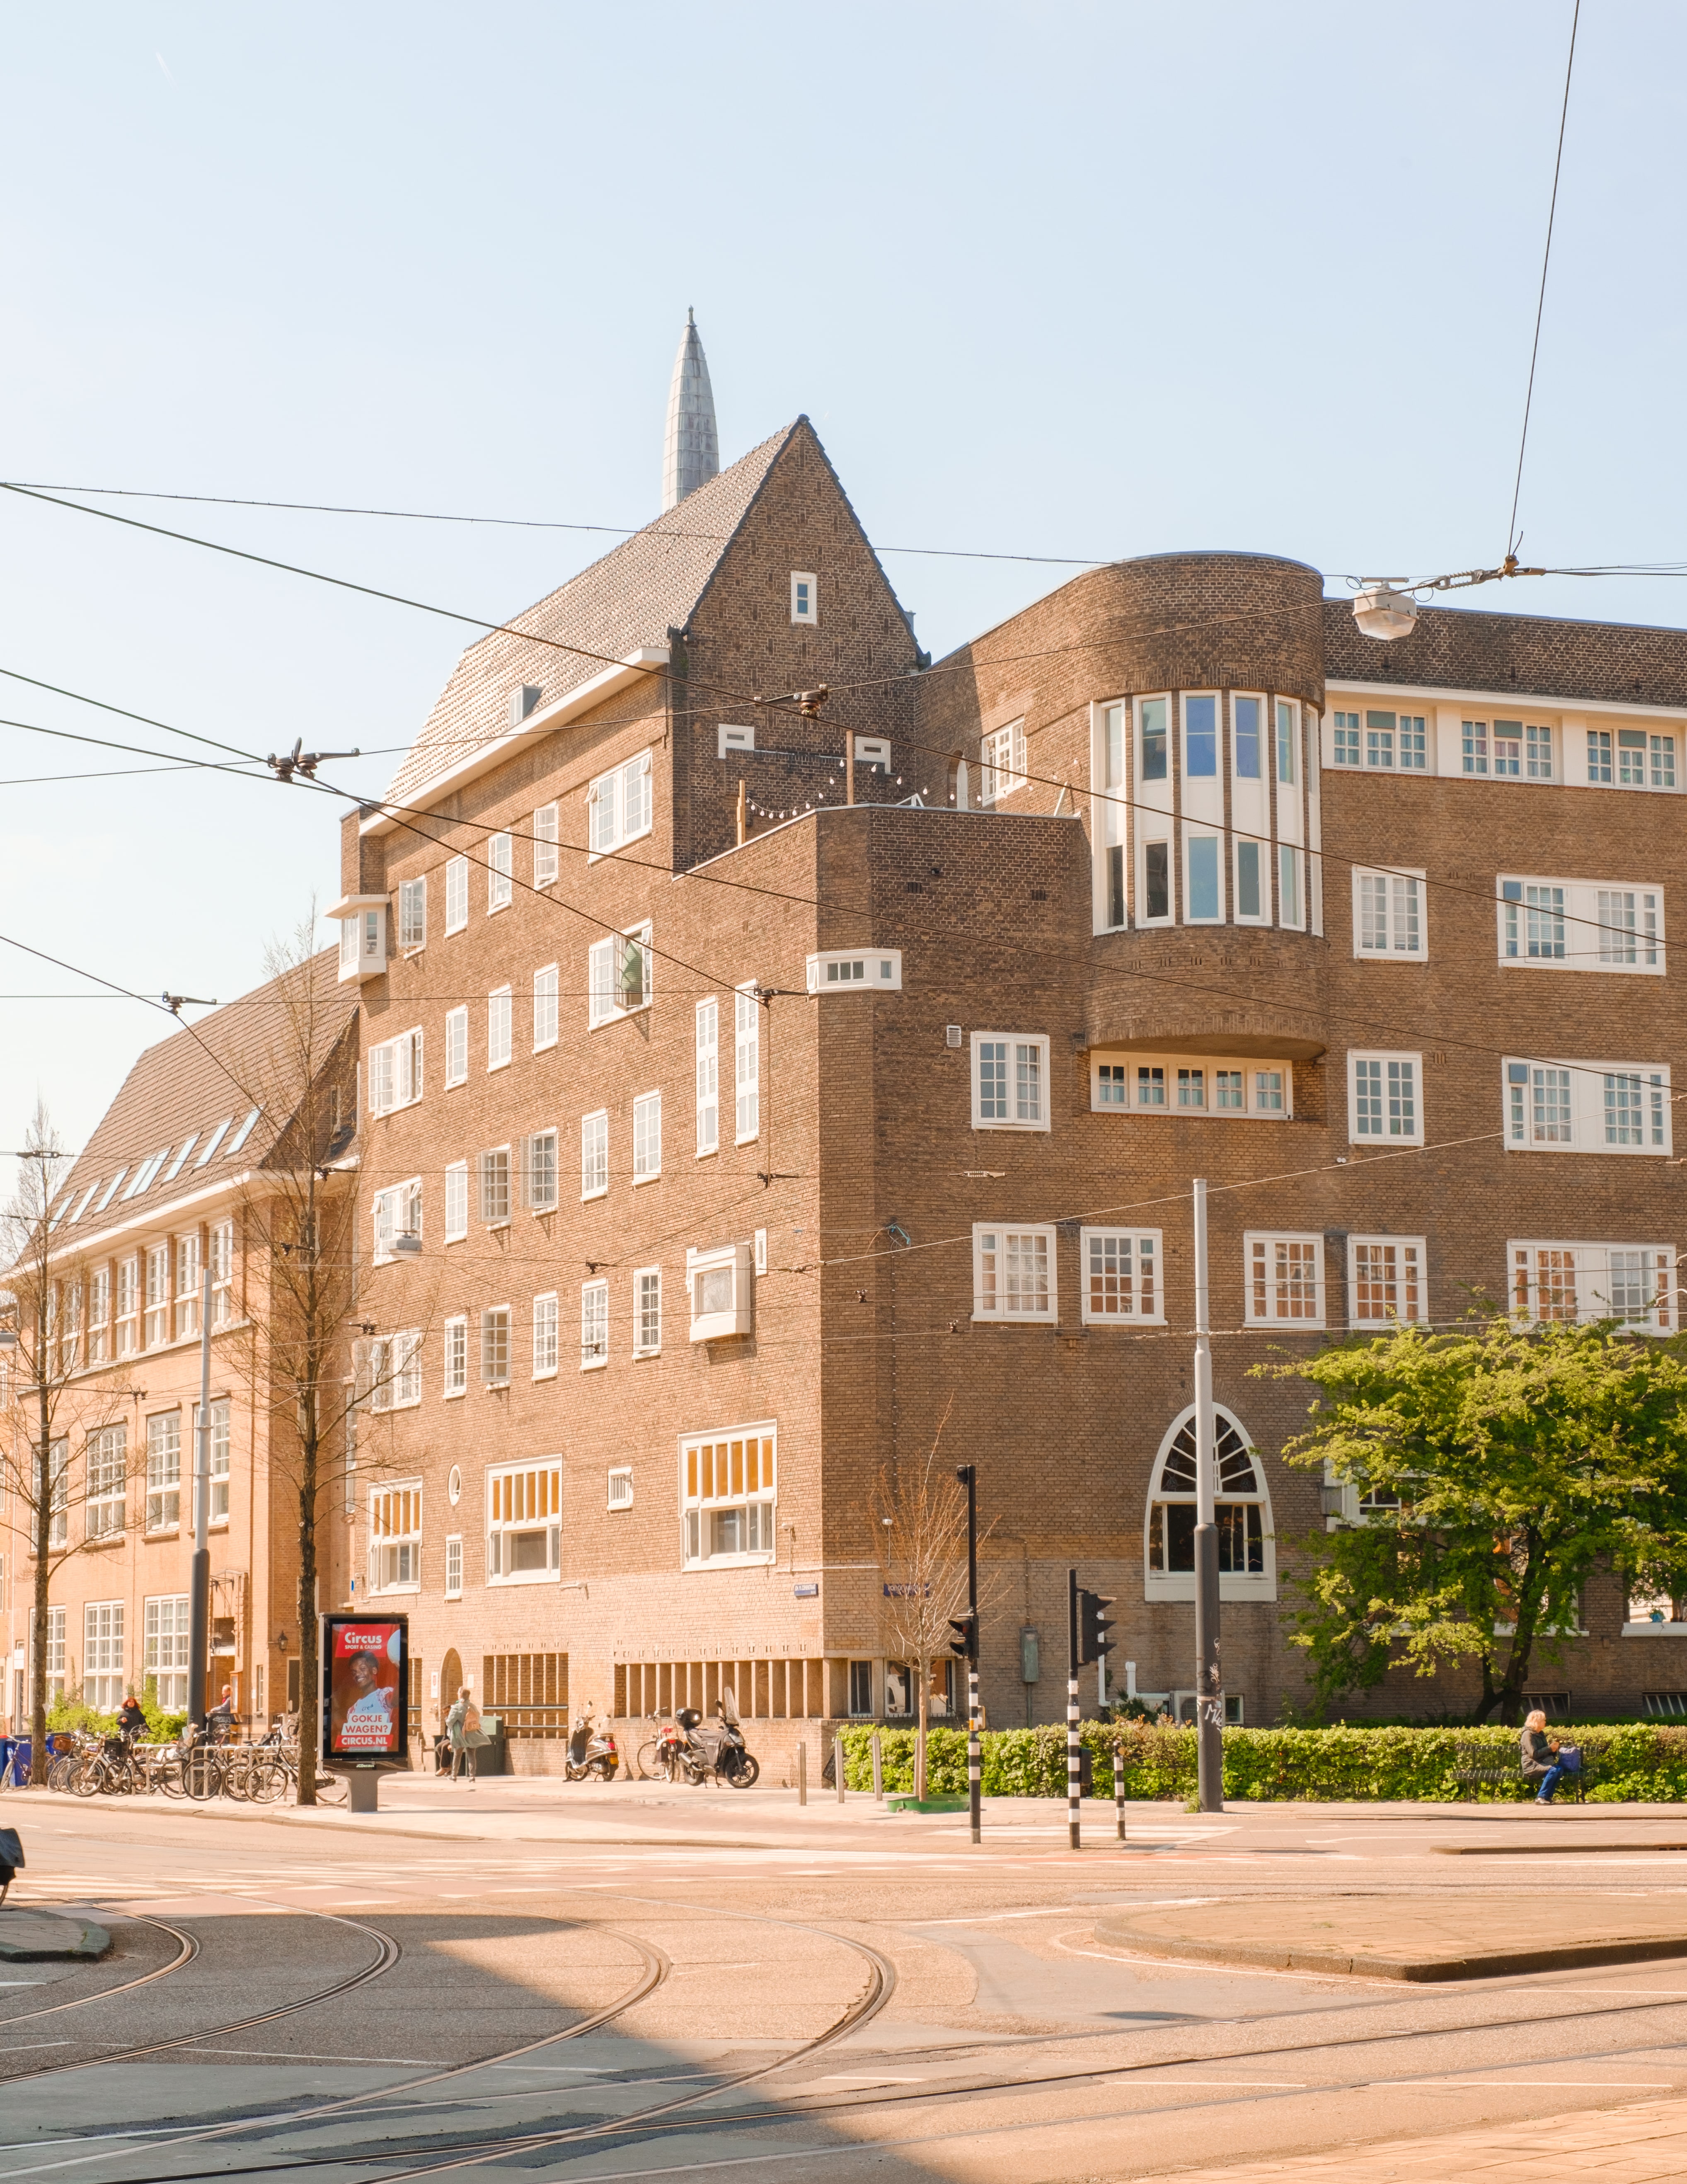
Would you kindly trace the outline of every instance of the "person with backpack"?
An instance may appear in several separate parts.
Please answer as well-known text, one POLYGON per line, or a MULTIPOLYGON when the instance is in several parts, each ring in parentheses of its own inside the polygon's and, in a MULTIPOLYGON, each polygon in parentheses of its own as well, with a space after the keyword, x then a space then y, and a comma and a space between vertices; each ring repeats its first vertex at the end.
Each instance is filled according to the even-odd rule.
POLYGON ((476 1756, 479 1750, 491 1741, 481 1727, 481 1715, 468 1686, 459 1687, 457 1697, 447 1716, 446 1729, 452 1752, 451 1779, 454 1784, 465 1763, 470 1787, 476 1786, 476 1756))

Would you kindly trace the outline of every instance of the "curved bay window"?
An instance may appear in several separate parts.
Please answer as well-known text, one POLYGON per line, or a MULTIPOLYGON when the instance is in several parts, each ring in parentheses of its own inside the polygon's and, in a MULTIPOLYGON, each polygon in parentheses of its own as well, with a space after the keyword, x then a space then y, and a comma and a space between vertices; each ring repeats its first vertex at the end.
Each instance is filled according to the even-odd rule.
MULTIPOLYGON (((1214 1420, 1218 1477, 1215 1513, 1218 1535, 1221 1600, 1276 1599, 1274 1545, 1270 1502, 1261 1461, 1240 1424, 1225 1409, 1215 1407, 1214 1420)), ((1162 1441, 1155 1466, 1144 1523, 1144 1585, 1146 1600, 1193 1600, 1194 1590, 1194 1535, 1197 1507, 1194 1413, 1193 1405, 1175 1421, 1162 1441)))

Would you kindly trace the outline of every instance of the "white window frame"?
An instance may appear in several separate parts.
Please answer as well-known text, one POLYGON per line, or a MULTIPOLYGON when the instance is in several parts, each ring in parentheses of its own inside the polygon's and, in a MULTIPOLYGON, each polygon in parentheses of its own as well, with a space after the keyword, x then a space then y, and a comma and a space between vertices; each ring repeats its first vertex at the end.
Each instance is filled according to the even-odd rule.
POLYGON ((443 1596, 448 1600, 461 1599, 463 1593, 463 1536, 459 1534, 448 1534, 444 1540, 444 1574, 443 1596))
POLYGON ((1328 1323, 1327 1277, 1324 1262, 1324 1242, 1321 1232, 1248 1231, 1243 1235, 1244 1323, 1288 1329, 1322 1329, 1328 1323), (1280 1303, 1306 1301, 1284 1298, 1280 1292, 1279 1268, 1274 1253, 1278 1245, 1312 1247, 1311 1263, 1313 1280, 1312 1311, 1298 1313, 1278 1309, 1280 1303), (1267 1292, 1262 1310, 1256 1302, 1256 1267, 1260 1262, 1256 1246, 1264 1249, 1264 1282, 1267 1292))
POLYGON ((657 1089, 635 1096, 632 1104, 632 1182, 635 1187, 660 1179, 662 1170, 662 1094, 657 1089))
POLYGON ((1356 1144, 1422 1145, 1424 1135, 1423 1055, 1419 1052, 1374 1050, 1350 1050, 1347 1056, 1348 1141, 1356 1144), (1375 1071, 1382 1106, 1379 1129, 1367 1129, 1361 1127, 1367 1118, 1361 1112, 1363 1100, 1371 1095, 1360 1089, 1361 1064, 1367 1072, 1375 1071), (1402 1127, 1406 1118, 1398 1110, 1407 1100, 1410 1104, 1410 1127, 1402 1127))
POLYGON ((1348 1328, 1361 1332, 1423 1322, 1428 1319, 1427 1240, 1423 1236, 1350 1234, 1347 1244, 1348 1328), (1360 1312, 1361 1251, 1395 1254, 1393 1265, 1384 1272, 1367 1267, 1365 1279, 1395 1291, 1396 1307, 1404 1303, 1406 1309, 1364 1312, 1360 1312))
POLYGON ((777 1555, 778 1474, 777 1426, 772 1420, 688 1435, 680 1439, 678 1462, 682 1568, 689 1570, 772 1564, 777 1555), (717 1514, 741 1511, 743 1535, 757 1544, 716 1552, 712 1542, 713 1520, 717 1514), (727 1484, 717 1490, 715 1471, 725 1453, 727 1484), (736 1444, 737 1471, 732 1467, 736 1444))
POLYGON ((512 1217, 515 1195, 515 1180, 511 1173, 510 1146, 505 1145, 484 1150, 478 1158, 478 1203, 481 1224, 489 1228, 507 1227, 512 1217))
POLYGON ((1513 1317, 1527 1323, 1574 1320, 1578 1324, 1615 1317, 1611 1309, 1612 1257, 1615 1253, 1634 1255, 1645 1262, 1654 1300, 1651 1308, 1639 1317, 1623 1316, 1622 1323, 1642 1332, 1665 1335, 1675 1332, 1679 1314, 1676 1253, 1673 1245, 1514 1238, 1506 1245, 1507 1299, 1513 1317), (1558 1264, 1551 1269, 1542 1267, 1542 1255, 1551 1255, 1558 1264), (1542 1290, 1549 1286, 1546 1310, 1542 1309, 1542 1290))
MULTIPOLYGON (((1220 1602, 1273 1601, 1277 1596, 1274 1531, 1269 1483, 1261 1452, 1239 1418, 1222 1404, 1214 1410, 1215 1451, 1220 1474, 1215 1500, 1221 1509, 1252 1506, 1258 1509, 1263 1568, 1257 1572, 1219 1570, 1220 1602), (1224 1466, 1232 1451, 1231 1435, 1247 1451, 1255 1485, 1245 1493, 1224 1482, 1224 1466)), ((1166 1510, 1168 1531, 1171 1507, 1193 1509, 1194 1493, 1181 1481, 1188 1476, 1188 1440, 1184 1440, 1184 1466, 1179 1468, 1177 1485, 1167 1483, 1168 1462, 1181 1435, 1193 1436, 1194 1406, 1190 1405, 1174 1418, 1163 1436, 1152 1468, 1144 1509, 1142 1560, 1145 1602, 1193 1601, 1195 1584, 1194 1571, 1155 1570, 1151 1552, 1155 1506, 1166 1510)))
POLYGON ((582 1180, 581 1196, 582 1202, 606 1196, 609 1190, 609 1119, 607 1109, 600 1109, 582 1117, 582 1180))
POLYGON ((448 936, 466 928, 469 921, 468 905, 469 861, 466 856, 458 855, 448 860, 444 868, 445 905, 444 931, 448 936))
POLYGON ((443 1240, 446 1244, 465 1240, 469 1233, 469 1163, 465 1160, 448 1163, 444 1171, 443 1240))
POLYGON ((369 1051, 370 1110, 372 1116, 382 1116, 419 1102, 423 1095, 423 1030, 418 1027, 371 1047, 369 1051))
POLYGON ((819 622, 818 594, 818 579, 816 571, 790 571, 790 619, 793 625, 816 628, 819 622))
POLYGON ((722 723, 717 727, 717 757, 723 760, 732 754, 752 752, 755 749, 755 731, 753 725, 732 725, 722 723))
POLYGON ((1508 1056, 1501 1062, 1504 1142, 1507 1151, 1664 1158, 1673 1154, 1673 1106, 1668 1064, 1508 1056), (1634 1090, 1639 1098, 1640 1144, 1612 1143, 1606 1134, 1611 1121, 1610 1095, 1612 1089, 1634 1090), (1554 1128, 1563 1124, 1562 1101, 1567 1094, 1569 1138, 1537 1137, 1537 1091, 1545 1090, 1555 1111, 1554 1128), (1613 1089, 1607 1082, 1613 1078, 1631 1080, 1630 1085, 1613 1089), (1540 1078, 1549 1071, 1554 1077, 1544 1085, 1540 1078))
POLYGON ((734 992, 734 1044, 735 1144, 740 1145, 756 1141, 760 1134, 760 1004, 755 981, 740 985, 734 992))
POLYGON ((394 1249, 397 1236, 407 1234, 420 1238, 422 1232, 422 1182, 419 1176, 375 1193, 372 1203, 373 1228, 373 1264, 384 1265, 400 1255, 394 1249))
POLYGON ((181 1521, 182 1412, 180 1406, 147 1416, 145 1425, 146 1500, 144 1529, 150 1536, 179 1532, 181 1521))
POLYGON ((407 956, 420 951, 426 945, 426 879, 425 875, 400 882, 398 889, 398 922, 400 953, 407 956))
POLYGON ((488 1388, 504 1388, 511 1384, 513 1369, 512 1350, 512 1313, 507 1303, 483 1307, 480 1314, 480 1375, 482 1386, 488 1388), (502 1370, 498 1370, 497 1335, 502 1331, 502 1370))
POLYGON ((468 1082, 469 1011, 465 1005, 448 1011, 444 1022, 445 1050, 444 1089, 452 1089, 468 1082))
POLYGON ((588 866, 652 833, 654 824, 653 753, 648 748, 593 780, 588 786, 587 797, 588 866))
POLYGON ((995 1324, 1055 1324, 1058 1320, 1058 1231, 1054 1224, 1005 1222, 973 1223, 973 1320, 995 1324), (1005 1278, 1016 1270, 1015 1261, 1024 1262, 1026 1245, 1043 1246, 1040 1256, 1046 1279, 1046 1297, 1043 1304, 1003 1303, 1005 1278))
POLYGON ((610 1301, 608 1279, 601 1275, 582 1283, 581 1293, 581 1371, 605 1369, 610 1360, 610 1301))
POLYGON ((208 1252, 211 1278, 211 1311, 213 1329, 232 1323, 236 1311, 234 1288, 235 1260, 234 1222, 231 1217, 209 1224, 207 1233, 208 1252))
POLYGON ((191 1641, 190 1622, 191 1595, 147 1596, 143 1601, 143 1680, 154 1681, 158 1705, 166 1712, 186 1709, 191 1641))
POLYGON ((534 971, 532 983, 533 1013, 532 1050, 537 1054, 557 1046, 560 1035, 560 967, 554 962, 534 971))
POLYGON ((1307 911, 1306 851, 1300 844, 1281 841, 1278 842, 1277 873, 1278 923, 1281 928, 1299 931, 1306 929, 1307 911))
POLYGON ((535 1381, 556 1378, 558 1368, 559 1346, 559 1297, 555 1291, 537 1294, 532 1300, 532 1377, 535 1381))
POLYGON ((487 882, 487 911, 489 916, 510 906, 513 901, 513 836, 506 831, 488 835, 486 841, 486 866, 487 882))
POLYGON ((422 1399, 422 1332, 410 1329, 372 1339, 367 1345, 365 1354, 371 1413, 382 1415, 420 1406, 422 1399))
POLYGON ((489 1587, 560 1583, 563 1514, 563 1468, 560 1456, 546 1456, 490 1468, 486 1474, 486 1582, 489 1587), (519 1569, 511 1567, 516 1554, 514 1543, 518 1536, 529 1540, 543 1533, 543 1563, 519 1569))
POLYGON ((971 1079, 972 1125, 974 1129, 1048 1132, 1051 1131, 1050 1047, 1049 1036, 997 1030, 977 1030, 971 1034, 971 1079), (1004 1118, 983 1113, 983 1069, 988 1058, 993 1068, 999 1061, 1009 1073, 1004 1089, 1005 1101, 1011 1112, 1004 1118), (1020 1071, 1028 1049, 1037 1056, 1039 1114, 1028 1117, 1022 1094, 1020 1071), (985 1046, 1005 1045, 1005 1056, 984 1055, 985 1046))
POLYGON ((1292 1119, 1294 1110, 1294 1066, 1278 1057, 1234 1056, 1096 1050, 1090 1059, 1090 1106, 1094 1113, 1226 1122, 1262 1120, 1277 1123, 1292 1119), (1241 1106, 1227 1105, 1239 1088, 1218 1079, 1241 1075, 1241 1106))
POLYGON ((647 1358, 660 1355, 662 1346, 662 1284, 660 1264, 635 1268, 632 1278, 632 1354, 634 1358, 647 1358))
POLYGON ((704 1249, 687 1248, 687 1280, 689 1316, 689 1340, 694 1344, 753 1333, 754 1312, 754 1242, 748 1240, 704 1249))
POLYGON ((1665 890, 1662 884, 1573 879, 1502 872, 1496 878, 1498 958, 1503 967, 1662 977, 1666 973, 1665 890), (1634 896, 1634 961, 1614 960, 1620 947, 1627 953, 1626 929, 1615 926, 1612 905, 1604 897, 1634 896), (1531 938, 1528 920, 1532 910, 1561 923, 1562 940, 1556 944, 1549 933, 1531 938), (1562 891, 1562 905, 1528 903, 1529 889, 1562 891), (1562 945, 1562 954, 1528 954, 1531 946, 1551 947, 1562 945))
POLYGON ((424 1492, 420 1477, 381 1482, 370 1490, 367 1508, 368 1538, 367 1573, 370 1592, 377 1596, 420 1592, 424 1492))
POLYGON ((1166 1323, 1163 1238, 1161 1230, 1084 1226, 1079 1231, 1079 1287, 1082 1323, 1102 1328, 1166 1323), (1094 1301, 1098 1281, 1105 1296, 1111 1289, 1124 1301, 1121 1309, 1111 1310, 1094 1301))
POLYGON ((489 1074, 510 1066, 513 1056, 513 988, 507 983, 490 992, 487 998, 487 1069, 489 1074))
POLYGON ((126 1525, 127 1491, 127 1426, 120 1421, 88 1434, 85 1446, 86 1486, 84 1516, 84 1536, 90 1540, 121 1538, 126 1525))
POLYGON ((521 1162, 523 1205, 534 1214, 554 1213, 560 1204, 560 1132, 553 1127, 531 1134, 521 1141, 521 1162))
POLYGON ((109 1601, 86 1601, 83 1606, 84 1634, 81 1686, 84 1703, 102 1713, 116 1711, 126 1684, 125 1667, 125 1601, 119 1599, 109 1601))
POLYGON ((468 1385, 468 1319, 466 1314, 453 1314, 443 1321, 443 1396, 447 1401, 465 1396, 468 1385))
POLYGON ((1427 871, 1423 868, 1355 868, 1351 875, 1352 941, 1354 957, 1363 961, 1420 963, 1427 960, 1427 871), (1381 937, 1379 944, 1369 944, 1367 928, 1381 937))
POLYGON ((993 807, 1004 798, 1024 788, 1027 784, 1025 724, 1022 717, 980 736, 980 806, 993 807))
POLYGON ((606 1509, 615 1512, 632 1508, 634 1505, 634 1472, 631 1465, 609 1467, 606 1480, 606 1509))
POLYGON ((593 1031, 637 1013, 651 1006, 653 995, 654 959, 652 921, 648 918, 592 944, 588 950, 587 970, 588 1029, 593 1031), (628 943, 642 950, 642 985, 637 1000, 624 1002, 621 996, 631 989, 621 983, 629 952, 628 943))
POLYGON ((560 805, 554 800, 532 812, 533 861, 533 885, 537 889, 554 884, 560 873, 560 805))
POLYGON ((711 996, 696 1004, 694 1100, 697 1159, 717 1153, 720 1143, 720 1084, 719 1081, 720 1003, 718 997, 711 996))
POLYGON ((902 990, 902 951, 899 949, 830 950, 809 956, 806 961, 807 991, 811 994, 849 993, 895 992, 902 990))

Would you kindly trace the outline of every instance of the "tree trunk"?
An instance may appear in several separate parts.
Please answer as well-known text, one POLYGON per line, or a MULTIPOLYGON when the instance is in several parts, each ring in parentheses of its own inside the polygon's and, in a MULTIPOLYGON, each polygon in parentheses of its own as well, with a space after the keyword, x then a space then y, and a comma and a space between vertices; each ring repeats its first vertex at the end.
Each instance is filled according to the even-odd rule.
POLYGON ((298 1602, 301 1681, 298 1730, 299 1769, 297 1802, 302 1806, 315 1806, 320 1756, 320 1695, 321 1685, 317 1599, 316 1482, 317 1453, 313 1441, 307 1438, 313 1422, 308 1403, 303 1409, 299 1495, 299 1569, 298 1602))
POLYGON ((928 1794, 927 1776, 929 1663, 922 1658, 915 1663, 915 1671, 919 1679, 919 1693, 915 1762, 914 1786, 916 1798, 923 1802, 928 1794))

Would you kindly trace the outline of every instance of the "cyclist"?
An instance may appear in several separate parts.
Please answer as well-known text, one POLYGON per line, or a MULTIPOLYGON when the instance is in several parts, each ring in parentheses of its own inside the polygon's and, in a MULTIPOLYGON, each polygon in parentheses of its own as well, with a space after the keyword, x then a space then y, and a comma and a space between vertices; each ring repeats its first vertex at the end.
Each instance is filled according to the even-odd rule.
POLYGON ((232 1685, 225 1684, 219 1705, 207 1711, 205 1730, 208 1740, 215 1742, 228 1741, 232 1736, 235 1723, 234 1694, 232 1685))
POLYGON ((147 1724, 144 1710, 132 1691, 126 1691, 117 1717, 119 1733, 131 1748, 145 1730, 147 1724))

